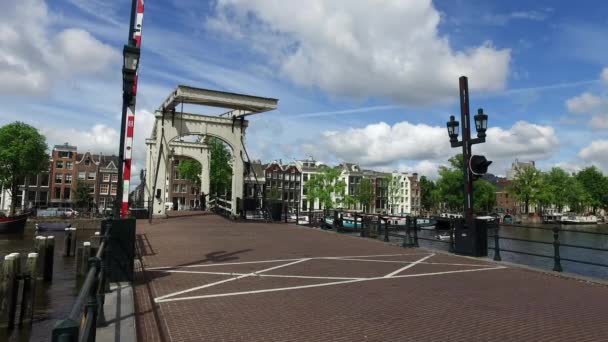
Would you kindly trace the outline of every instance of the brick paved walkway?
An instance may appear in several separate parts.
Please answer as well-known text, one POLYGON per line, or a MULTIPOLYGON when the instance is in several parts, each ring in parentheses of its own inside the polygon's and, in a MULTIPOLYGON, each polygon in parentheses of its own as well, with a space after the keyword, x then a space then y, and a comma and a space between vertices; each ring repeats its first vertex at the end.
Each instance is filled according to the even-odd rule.
POLYGON ((517 268, 509 268, 486 261, 437 253, 422 249, 405 249, 376 241, 289 225, 231 222, 216 216, 197 216, 154 221, 152 225, 138 220, 138 245, 143 255, 144 270, 137 271, 136 294, 139 341, 489 341, 608 341, 608 287, 517 268))

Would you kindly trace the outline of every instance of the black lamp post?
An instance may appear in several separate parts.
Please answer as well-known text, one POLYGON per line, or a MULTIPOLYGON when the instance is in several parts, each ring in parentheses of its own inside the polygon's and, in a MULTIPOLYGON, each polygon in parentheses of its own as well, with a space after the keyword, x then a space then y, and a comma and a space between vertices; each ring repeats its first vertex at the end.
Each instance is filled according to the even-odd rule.
POLYGON ((485 142, 488 116, 483 113, 483 109, 478 109, 478 114, 474 116, 475 126, 477 133, 477 138, 471 138, 469 114, 469 103, 468 80, 464 75, 459 78, 461 120, 463 127, 462 132, 463 136, 462 141, 458 141, 459 127, 460 123, 456 121, 454 115, 450 116, 450 120, 446 124, 450 141, 451 147, 462 147, 464 179, 464 191, 465 195, 464 202, 464 216, 467 226, 473 227, 473 181, 475 176, 485 173, 491 162, 486 160, 484 156, 471 156, 471 145, 485 142))

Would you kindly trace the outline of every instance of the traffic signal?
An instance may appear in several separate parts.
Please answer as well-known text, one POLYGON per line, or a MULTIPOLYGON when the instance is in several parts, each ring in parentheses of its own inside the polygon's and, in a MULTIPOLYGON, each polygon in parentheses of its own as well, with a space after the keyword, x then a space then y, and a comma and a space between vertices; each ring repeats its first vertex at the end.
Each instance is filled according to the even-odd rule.
POLYGON ((469 167, 475 179, 479 178, 480 177, 486 173, 488 169, 488 166, 493 162, 488 160, 487 160, 485 156, 477 155, 472 155, 469 162, 469 167))

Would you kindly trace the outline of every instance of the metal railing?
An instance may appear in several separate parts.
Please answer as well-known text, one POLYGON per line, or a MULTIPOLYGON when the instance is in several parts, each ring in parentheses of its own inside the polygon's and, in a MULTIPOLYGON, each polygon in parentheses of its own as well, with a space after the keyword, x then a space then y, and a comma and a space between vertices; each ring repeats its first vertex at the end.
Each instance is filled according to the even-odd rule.
POLYGON ((78 342, 83 341, 94 342, 96 338, 96 327, 105 325, 105 318, 103 308, 105 301, 105 294, 108 286, 107 279, 107 273, 108 257, 107 248, 111 228, 111 224, 107 224, 98 249, 94 257, 89 258, 89 269, 75 302, 67 318, 59 321, 54 328, 52 332, 52 342, 78 342))
POLYGON ((563 243, 560 240, 560 232, 569 232, 581 234, 608 236, 608 233, 594 232, 585 231, 570 229, 565 229, 560 226, 555 226, 551 228, 543 227, 520 225, 504 224, 497 226, 494 235, 494 246, 488 246, 488 249, 494 250, 494 261, 502 261, 501 252, 506 252, 553 259, 554 263, 553 267, 553 271, 560 272, 564 270, 560 261, 565 261, 599 267, 608 267, 608 264, 600 263, 577 259, 565 258, 561 256, 561 248, 565 247, 604 252, 608 252, 608 248, 603 248, 563 243), (510 227, 553 231, 553 241, 547 241, 500 236, 500 226, 505 227, 510 227), (553 245, 553 254, 549 255, 536 253, 525 251, 508 249, 500 247, 500 240, 505 240, 547 245, 553 245))

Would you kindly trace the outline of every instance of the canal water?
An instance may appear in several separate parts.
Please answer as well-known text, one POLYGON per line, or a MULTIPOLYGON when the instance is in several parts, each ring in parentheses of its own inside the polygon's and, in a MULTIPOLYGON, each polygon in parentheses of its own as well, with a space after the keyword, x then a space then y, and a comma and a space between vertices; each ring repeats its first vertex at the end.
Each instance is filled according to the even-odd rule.
MULTIPOLYGON (((527 227, 501 226, 499 232, 500 237, 542 241, 550 243, 546 244, 500 239, 499 244, 500 248, 550 256, 549 258, 533 256, 503 251, 499 252, 503 261, 526 265, 548 270, 552 270, 554 265, 553 232, 549 229, 555 226, 538 224, 527 227), (535 229, 530 227, 546 228, 548 229, 535 229)), ((568 230, 575 230, 578 232, 564 231, 559 232, 559 243, 581 246, 608 249, 608 225, 603 225, 584 225, 580 226, 572 225, 562 226, 568 230), (590 234, 588 233, 601 233, 607 235, 590 234)), ((586 261, 608 265, 608 252, 561 246, 560 251, 561 258, 586 261)), ((608 267, 595 266, 561 260, 563 272, 603 279, 608 279, 608 267)), ((449 244, 436 241, 419 240, 420 246, 448 251, 449 244)), ((494 254, 494 245, 493 230, 488 230, 488 257, 493 258, 494 254)), ((433 239, 438 233, 434 230, 421 231, 420 236, 433 239)))
MULTIPOLYGON (((80 284, 75 273, 75 256, 63 257, 64 237, 64 232, 48 232, 37 234, 32 223, 28 223, 24 235, 10 235, 0 234, 0 260, 4 260, 5 255, 16 252, 26 255, 34 251, 34 240, 36 235, 48 236, 52 234, 55 238, 55 250, 53 276, 52 283, 46 283, 40 279, 37 283, 34 318, 31 326, 25 326, 21 329, 16 328, 11 331, 0 327, 0 341, 24 341, 49 341, 51 337, 51 332, 58 319, 62 319, 69 313, 78 293, 80 284)), ((95 230, 91 229, 78 229, 77 234, 78 245, 87 240, 94 234, 95 230)))

